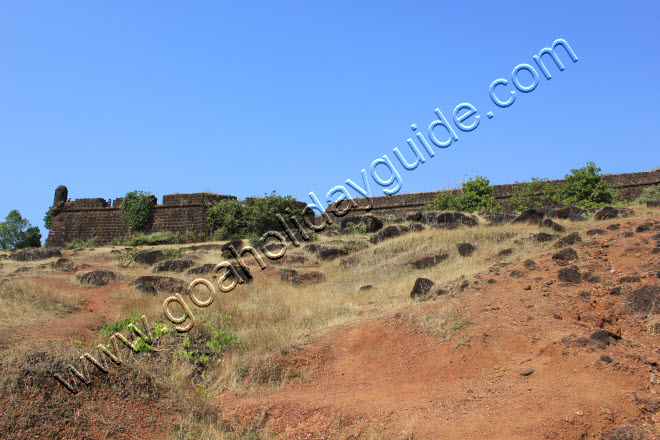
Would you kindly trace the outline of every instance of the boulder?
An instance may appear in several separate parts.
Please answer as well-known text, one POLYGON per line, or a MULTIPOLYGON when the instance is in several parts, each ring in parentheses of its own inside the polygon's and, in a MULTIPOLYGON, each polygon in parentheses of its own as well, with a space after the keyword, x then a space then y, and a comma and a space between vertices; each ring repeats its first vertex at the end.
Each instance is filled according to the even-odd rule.
POLYGON ((433 255, 428 256, 412 261, 410 264, 413 269, 423 269, 435 266, 439 264, 449 258, 449 253, 440 253, 433 255))
POLYGON ((210 274, 216 266, 216 264, 212 264, 209 263, 189 269, 186 274, 193 275, 199 275, 210 274))
POLYGON ((372 285, 364 285, 359 288, 359 291, 362 292, 371 290, 375 287, 372 285))
POLYGON ((550 219, 543 219, 541 223, 541 226, 549 228, 556 232, 565 232, 565 227, 557 223, 550 219))
POLYGON ((612 207, 610 205, 599 210, 593 215, 596 220, 606 220, 613 219, 619 217, 626 217, 629 215, 629 211, 625 209, 612 207))
POLYGON ((434 282, 428 279, 424 278, 417 278, 410 294, 411 298, 419 300, 426 298, 428 293, 433 287, 435 284, 434 282))
POLYGON ((512 222, 515 223, 527 223, 540 224, 544 216, 544 212, 540 210, 536 209, 530 209, 520 213, 512 222))
POLYGON ((114 272, 106 270, 94 270, 83 274, 79 274, 75 277, 79 283, 86 286, 99 287, 107 285, 117 280, 118 276, 114 272))
POLYGON ((652 314, 656 314, 660 313, 660 288, 659 286, 651 285, 647 285, 628 294, 626 300, 626 304, 629 310, 633 312, 645 315, 652 314))
POLYGON ((465 226, 472 227, 477 225, 478 221, 475 216, 469 215, 459 212, 443 212, 436 216, 433 223, 431 223, 433 227, 437 228, 448 229, 453 229, 457 228, 461 226, 465 226))
POLYGON ((380 231, 376 235, 372 236, 372 240, 376 243, 382 242, 383 240, 396 237, 402 235, 408 230, 400 226, 391 225, 386 227, 380 231))
POLYGON ((62 256, 60 249, 48 248, 28 248, 9 255, 9 259, 17 261, 31 261, 47 259, 52 258, 61 258, 62 256))
POLYGON ((176 293, 188 293, 188 285, 182 280, 176 278, 163 276, 141 276, 131 283, 137 290, 143 293, 153 295, 159 292, 176 293))
POLYGON ((532 237, 533 240, 540 243, 547 242, 554 240, 557 236, 551 234, 545 233, 541 232, 543 233, 534 234, 532 237))
POLYGON ((228 259, 234 257, 229 248, 233 246, 237 254, 241 254, 240 253, 243 247, 243 241, 240 239, 233 239, 222 245, 220 249, 222 252, 222 257, 223 257, 228 259))
POLYGON ((523 264, 526 269, 531 270, 536 269, 536 264, 533 260, 529 259, 526 259, 523 264))
POLYGON ((277 271, 280 280, 290 282, 292 281, 294 277, 298 276, 299 274, 296 270, 292 269, 284 268, 282 268, 277 271))
POLYGON ((317 284, 325 281, 327 279, 323 273, 315 271, 311 271, 305 273, 299 274, 291 278, 292 285, 301 286, 315 284, 317 284))
POLYGON ((620 224, 616 223, 615 224, 611 224, 606 227, 607 230, 616 230, 620 229, 620 224))
POLYGON ((660 207, 660 201, 648 201, 646 205, 647 207, 652 208, 656 208, 660 207))
POLYGON ((582 277, 577 266, 570 266, 565 268, 560 269, 558 273, 558 279, 565 282, 572 283, 581 283, 582 277))
POLYGON ((515 214, 507 212, 487 211, 480 211, 478 214, 487 221, 489 225, 497 225, 512 222, 518 216, 515 214))
POLYGON ((514 253, 514 249, 512 248, 506 248, 508 249, 504 249, 497 254, 498 257, 503 257, 508 256, 514 253))
POLYGON ((421 222, 423 215, 423 213, 419 211, 415 212, 408 213, 405 217, 404 217, 406 221, 412 222, 411 221, 417 222, 421 222))
POLYGON ((324 247, 319 249, 317 254, 320 259, 323 260, 329 261, 344 255, 344 251, 340 248, 330 247, 324 247))
POLYGON ((378 218, 372 215, 364 215, 362 216, 353 216, 342 219, 340 226, 342 231, 347 229, 348 225, 353 224, 358 227, 361 225, 365 225, 365 233, 375 233, 383 228, 383 222, 378 218))
POLYGON ((152 250, 150 251, 146 251, 140 252, 134 256, 134 261, 137 263, 147 265, 152 265, 159 262, 166 260, 164 254, 161 250, 152 250))
POLYGON ((584 214, 587 212, 577 207, 571 206, 566 207, 553 209, 546 214, 546 217, 550 219, 568 219, 571 221, 586 221, 584 214))
POLYGON ((575 232, 559 239, 554 245, 555 248, 560 248, 566 246, 571 246, 577 243, 582 241, 582 239, 579 233, 575 232))
POLYGON ((587 235, 589 236, 593 236, 606 234, 606 231, 602 229, 596 228, 595 229, 591 229, 586 232, 587 235))
POLYGON ((579 257, 577 253, 573 248, 569 247, 567 247, 556 253, 552 256, 553 261, 554 260, 569 261, 575 260, 579 257))
POLYGON ((636 232, 638 233, 650 231, 653 225, 652 223, 648 222, 638 225, 635 231, 636 232))
POLYGON ((153 270, 154 273, 169 271, 178 272, 182 272, 187 269, 188 269, 194 265, 194 261, 187 259, 173 259, 171 260, 167 260, 156 265, 153 270))
POLYGON ((651 440, 651 438, 645 435, 644 431, 639 428, 635 426, 623 426, 610 429, 602 433, 599 440, 651 440))
POLYGON ((471 256, 477 248, 475 246, 469 243, 460 243, 458 244, 457 245, 458 251, 460 256, 465 257, 471 256))

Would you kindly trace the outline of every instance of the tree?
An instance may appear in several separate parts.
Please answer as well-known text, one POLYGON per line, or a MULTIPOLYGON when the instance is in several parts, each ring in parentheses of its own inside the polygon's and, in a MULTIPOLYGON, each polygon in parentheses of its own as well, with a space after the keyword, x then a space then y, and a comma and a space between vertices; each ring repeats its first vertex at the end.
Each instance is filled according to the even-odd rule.
POLYGON ((121 219, 127 229, 131 232, 142 231, 148 226, 153 214, 153 208, 156 203, 155 197, 151 193, 142 191, 133 191, 127 193, 122 200, 121 205, 121 219))
POLYGON ((557 190, 557 199, 561 204, 579 206, 585 208, 591 208, 616 203, 616 191, 607 184, 599 173, 602 170, 596 166, 593 162, 588 162, 586 167, 571 170, 571 174, 565 175, 565 181, 557 190))
POLYGON ((463 183, 461 193, 443 192, 439 193, 433 200, 426 205, 425 210, 443 210, 473 212, 480 210, 486 210, 501 211, 502 207, 492 196, 492 188, 489 183, 489 179, 481 176, 476 176, 463 183))
POLYGON ((38 227, 33 227, 28 220, 23 218, 18 210, 12 210, 6 217, 4 222, 0 222, 0 248, 5 249, 13 248, 18 249, 28 247, 41 247, 41 234, 38 227))

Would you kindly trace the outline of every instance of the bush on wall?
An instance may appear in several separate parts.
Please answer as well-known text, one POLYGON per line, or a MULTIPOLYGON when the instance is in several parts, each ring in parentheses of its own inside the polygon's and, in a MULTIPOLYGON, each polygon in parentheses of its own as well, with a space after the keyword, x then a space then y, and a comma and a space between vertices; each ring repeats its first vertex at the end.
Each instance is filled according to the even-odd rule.
POLYGON ((442 192, 426 205, 425 210, 443 210, 472 212, 480 210, 486 210, 501 211, 503 206, 497 203, 492 195, 492 188, 489 183, 489 179, 481 176, 476 176, 463 183, 461 193, 442 192))
POLYGON ((127 193, 122 200, 121 205, 121 219, 127 229, 131 232, 142 231, 149 225, 153 215, 153 208, 156 203, 155 197, 150 192, 137 191, 133 191, 127 193))

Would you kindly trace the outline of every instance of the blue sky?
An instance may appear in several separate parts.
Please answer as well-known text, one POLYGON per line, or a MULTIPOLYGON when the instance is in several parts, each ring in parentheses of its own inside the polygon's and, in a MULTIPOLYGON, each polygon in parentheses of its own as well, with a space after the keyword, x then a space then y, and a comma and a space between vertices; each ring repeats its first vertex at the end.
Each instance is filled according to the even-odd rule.
MULTIPOLYGON (((0 2, 0 144, 2 151, 0 218, 16 208, 44 231, 42 218, 58 185, 67 185, 70 198, 100 197, 113 199, 135 189, 150 191, 161 199, 165 193, 211 191, 243 197, 273 191, 307 201, 310 190, 323 199, 329 189, 350 179, 361 183, 360 171, 385 154, 394 160, 392 149, 397 147, 411 158, 407 144, 413 122, 424 131, 434 119, 436 107, 450 120, 455 106, 466 101, 476 107, 481 122, 473 132, 457 132, 459 140, 410 172, 400 168, 402 192, 437 190, 478 174, 489 177, 493 185, 538 177, 558 178, 591 160, 609 173, 643 171, 660 166, 656 137, 660 66, 657 55, 659 2, 462 2, 285 2, 283 7, 270 2, 208 2, 143 1, 137 2, 0 2), (569 42, 580 61, 574 63, 558 49, 566 69, 560 73, 549 60, 551 81, 541 76, 534 92, 517 94, 513 106, 498 109, 489 98, 489 85, 499 77, 511 81, 513 67, 525 62, 535 67, 532 57, 560 37, 569 42)), ((519 82, 531 84, 532 76, 522 71, 519 82)), ((382 195, 382 188, 371 181, 372 195, 382 195)), ((501 91, 514 90, 511 83, 501 91)))

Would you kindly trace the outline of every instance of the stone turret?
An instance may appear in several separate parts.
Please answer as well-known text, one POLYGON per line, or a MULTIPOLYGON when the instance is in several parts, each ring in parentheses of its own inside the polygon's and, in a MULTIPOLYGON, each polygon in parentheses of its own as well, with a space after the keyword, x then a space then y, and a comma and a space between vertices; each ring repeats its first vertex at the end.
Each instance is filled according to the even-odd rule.
POLYGON ((68 198, 68 190, 66 186, 62 185, 61 185, 56 188, 55 193, 53 207, 57 208, 61 202, 66 202, 68 198))

